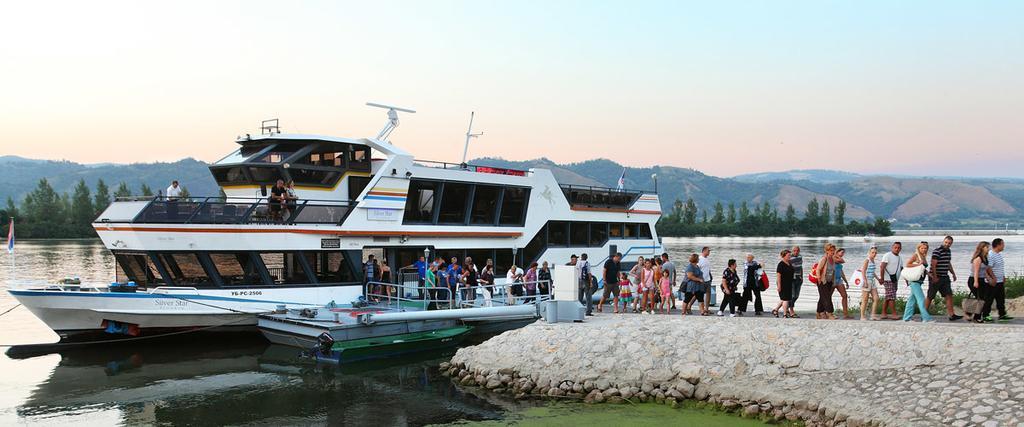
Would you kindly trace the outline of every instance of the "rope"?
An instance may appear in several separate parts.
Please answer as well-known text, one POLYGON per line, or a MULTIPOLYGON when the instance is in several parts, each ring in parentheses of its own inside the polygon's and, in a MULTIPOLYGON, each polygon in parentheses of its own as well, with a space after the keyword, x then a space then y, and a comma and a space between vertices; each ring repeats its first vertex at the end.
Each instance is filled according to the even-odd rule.
POLYGON ((250 319, 244 318, 218 324, 189 330, 171 332, 167 333, 147 336, 124 338, 76 342, 39 343, 37 344, 0 344, 0 347, 38 346, 43 347, 53 346, 58 347, 88 345, 110 343, 120 343, 152 339, 199 332, 243 322, 250 319))
POLYGON ((0 313, 0 317, 7 314, 17 308, 21 306, 21 304, 19 303, 7 310, 2 313, 0 313))

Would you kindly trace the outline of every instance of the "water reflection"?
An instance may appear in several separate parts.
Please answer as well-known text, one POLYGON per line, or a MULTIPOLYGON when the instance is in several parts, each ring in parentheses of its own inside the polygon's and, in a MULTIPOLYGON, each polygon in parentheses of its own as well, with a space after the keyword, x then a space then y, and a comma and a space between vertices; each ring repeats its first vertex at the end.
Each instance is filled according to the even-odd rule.
POLYGON ((356 365, 331 366, 315 364, 300 358, 296 348, 265 344, 258 337, 237 339, 205 338, 200 341, 158 343, 142 347, 117 346, 102 349, 90 348, 62 352, 49 377, 39 383, 16 409, 20 422, 55 422, 60 417, 91 415, 88 419, 96 421, 97 415, 116 416, 117 422, 125 424, 257 424, 336 423, 386 425, 418 425, 466 420, 498 419, 509 406, 465 394, 454 387, 449 379, 439 375, 435 367, 441 361, 450 357, 453 351, 419 354, 409 358, 366 362, 356 365))

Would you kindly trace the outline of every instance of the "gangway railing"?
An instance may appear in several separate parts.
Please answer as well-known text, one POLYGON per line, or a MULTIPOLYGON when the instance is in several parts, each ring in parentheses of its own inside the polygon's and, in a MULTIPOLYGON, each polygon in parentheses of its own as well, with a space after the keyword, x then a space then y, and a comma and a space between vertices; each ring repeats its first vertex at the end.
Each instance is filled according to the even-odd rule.
POLYGON ((423 310, 439 310, 461 308, 502 306, 513 305, 536 304, 553 299, 549 280, 486 285, 478 284, 470 287, 463 284, 454 290, 446 286, 429 286, 411 285, 406 282, 393 283, 373 281, 365 283, 364 294, 368 302, 389 306, 405 307, 423 310), (515 285, 523 285, 524 293, 520 296, 514 295, 511 288, 515 285), (537 292, 532 295, 527 295, 525 289, 532 284, 537 292), (546 285, 546 292, 540 292, 542 285, 546 285))

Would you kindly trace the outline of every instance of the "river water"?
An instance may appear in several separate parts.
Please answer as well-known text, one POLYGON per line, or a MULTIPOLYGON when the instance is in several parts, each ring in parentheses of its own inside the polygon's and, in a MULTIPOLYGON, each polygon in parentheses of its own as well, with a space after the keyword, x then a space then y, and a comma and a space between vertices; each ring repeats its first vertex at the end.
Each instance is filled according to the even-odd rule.
MULTIPOLYGON (((577 413, 591 412, 581 405, 556 407, 540 402, 517 403, 456 388, 436 371, 436 365, 451 354, 422 354, 409 358, 351 366, 344 369, 322 367, 301 362, 295 349, 267 344, 258 337, 206 337, 185 341, 82 348, 42 355, 0 356, 0 425, 83 423, 87 425, 283 425, 304 424, 415 425, 488 420, 526 424, 573 425, 577 413)), ((0 263, 0 289, 24 282, 54 281, 66 276, 78 276, 85 282, 109 282, 113 276, 113 259, 98 241, 19 241, 14 257, 4 254, 0 263)), ((728 258, 742 259, 747 251, 766 262, 772 273, 781 248, 801 245, 808 265, 816 258, 825 239, 787 238, 665 238, 663 244, 677 263, 702 246, 712 247, 711 261, 717 277, 728 258)), ((600 420, 629 419, 631 423, 705 425, 736 425, 751 421, 692 410, 666 412, 661 408, 640 408, 626 414, 617 409, 600 420)), ((57 337, 23 308, 17 308, 0 318, 0 345, 56 342, 57 337)), ((1008 271, 1019 272, 1024 264, 1024 237, 1010 237, 1006 257, 1008 271)), ((964 272, 973 243, 988 236, 959 237, 953 249, 954 267, 964 272)), ((831 239, 847 249, 850 262, 859 260, 870 245, 861 238, 831 239)), ((812 311, 817 293, 806 287, 797 308, 812 311)), ((0 291, 0 313, 17 304, 8 293, 0 291)), ((897 239, 914 243, 921 237, 878 239, 880 248, 897 239)), ((766 305, 774 305, 773 292, 766 292, 766 305)), ((934 243, 941 238, 927 238, 934 243)))

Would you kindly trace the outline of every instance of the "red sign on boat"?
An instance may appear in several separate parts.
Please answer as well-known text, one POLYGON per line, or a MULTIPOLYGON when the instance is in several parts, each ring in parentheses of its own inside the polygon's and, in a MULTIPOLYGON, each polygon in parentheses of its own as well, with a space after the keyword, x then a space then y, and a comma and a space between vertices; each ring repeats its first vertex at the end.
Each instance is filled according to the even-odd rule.
POLYGON ((526 171, 512 169, 502 168, 487 167, 477 166, 475 171, 482 173, 486 173, 506 175, 519 176, 526 176, 526 171))

